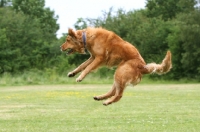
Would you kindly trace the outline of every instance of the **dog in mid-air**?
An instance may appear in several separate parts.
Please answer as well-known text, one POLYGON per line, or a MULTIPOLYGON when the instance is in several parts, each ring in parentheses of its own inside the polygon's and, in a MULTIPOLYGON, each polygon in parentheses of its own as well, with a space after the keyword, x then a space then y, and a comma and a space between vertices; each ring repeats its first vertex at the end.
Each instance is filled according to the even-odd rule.
POLYGON ((172 66, 171 59, 171 52, 167 50, 167 53, 161 64, 151 63, 147 65, 137 49, 130 43, 125 41, 113 32, 102 28, 95 28, 89 27, 82 30, 73 31, 70 27, 68 30, 68 35, 65 42, 60 46, 62 51, 66 51, 68 55, 77 52, 81 54, 85 54, 86 49, 90 54, 90 58, 84 62, 74 70, 68 73, 68 77, 73 77, 80 72, 82 73, 76 78, 76 82, 81 82, 85 78, 87 74, 101 66, 106 66, 111 67, 116 66, 117 68, 114 75, 114 82, 111 90, 104 94, 98 96, 92 97, 96 100, 101 100, 108 99, 103 102, 103 105, 107 105, 111 104, 120 100, 123 94, 125 87, 130 84, 137 85, 141 81, 142 75, 152 73, 163 74, 169 72, 172 66))

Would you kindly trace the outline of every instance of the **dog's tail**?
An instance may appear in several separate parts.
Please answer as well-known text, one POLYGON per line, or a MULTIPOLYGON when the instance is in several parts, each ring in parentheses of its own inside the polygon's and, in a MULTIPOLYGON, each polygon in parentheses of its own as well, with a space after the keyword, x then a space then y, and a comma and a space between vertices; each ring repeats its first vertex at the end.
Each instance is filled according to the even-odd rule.
POLYGON ((169 72, 172 67, 171 56, 171 52, 169 51, 167 51, 167 53, 161 64, 151 63, 147 64, 144 68, 143 72, 141 73, 146 74, 153 73, 160 74, 158 75, 164 74, 168 72, 169 72))

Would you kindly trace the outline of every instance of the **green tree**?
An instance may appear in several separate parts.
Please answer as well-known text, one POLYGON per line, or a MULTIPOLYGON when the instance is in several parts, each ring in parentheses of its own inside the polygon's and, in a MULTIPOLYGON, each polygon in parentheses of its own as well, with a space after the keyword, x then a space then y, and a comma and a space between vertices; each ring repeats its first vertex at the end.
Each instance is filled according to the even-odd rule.
POLYGON ((86 20, 83 18, 78 18, 77 22, 74 24, 75 29, 77 30, 87 28, 87 24, 88 26, 87 21, 88 20, 86 20))
POLYGON ((10 6, 11 4, 11 0, 0 0, 0 8, 3 7, 10 6))
POLYGON ((22 13, 17 13, 9 8, 1 8, 0 11, 0 28, 1 36, 0 34, 1 40, 0 39, 1 50, 1 66, 2 72, 9 72, 14 73, 24 71, 24 70, 33 68, 42 69, 48 65, 50 61, 49 61, 54 54, 50 51, 52 43, 57 40, 55 39, 50 43, 48 39, 44 37, 43 31, 44 30, 40 28, 40 23, 37 19, 33 19, 31 20, 29 16, 27 16, 22 13))
MULTIPOLYGON (((59 25, 57 23, 58 16, 55 16, 54 11, 51 11, 50 8, 44 8, 45 2, 44 0, 13 0, 13 8, 17 13, 21 13, 25 15, 26 17, 26 22, 29 23, 33 23, 33 27, 35 24, 35 30, 29 32, 32 34, 36 34, 34 35, 25 34, 27 35, 25 36, 29 36, 29 40, 32 40, 28 42, 32 44, 33 49, 30 55, 32 59, 28 60, 30 61, 32 67, 35 67, 40 69, 48 65, 52 64, 51 57, 55 57, 56 51, 51 50, 55 45, 55 41, 57 40, 56 35, 57 30, 59 29, 59 25)), ((24 50, 28 49, 30 47, 24 46, 23 45, 24 50)), ((31 27, 27 27, 30 29, 34 29, 31 27)), ((28 30, 29 29, 24 29, 24 30, 28 30)))
POLYGON ((26 15, 30 17, 30 22, 33 19, 37 21, 39 21, 40 25, 40 29, 41 27, 43 34, 45 40, 46 38, 46 41, 50 42, 55 39, 57 30, 59 29, 59 25, 57 23, 58 16, 55 16, 54 11, 52 11, 48 8, 45 8, 45 0, 13 0, 13 9, 17 12, 21 12, 26 15))
POLYGON ((184 15, 179 18, 180 21, 184 22, 180 28, 181 29, 180 38, 180 39, 183 43, 182 47, 183 47, 184 52, 182 53, 183 57, 181 61, 182 62, 186 77, 194 78, 198 78, 200 81, 200 57, 199 59, 200 53, 200 37, 199 39, 200 33, 200 11, 198 10, 196 11, 195 11, 189 15, 184 14, 184 15))
POLYGON ((163 20, 168 20, 174 18, 175 18, 176 14, 183 12, 186 12, 184 13, 191 11, 195 10, 194 9, 195 4, 197 3, 196 0, 166 0, 168 1, 160 0, 147 0, 147 2, 146 6, 148 11, 147 12, 147 16, 150 17, 156 17, 161 16, 163 20))
POLYGON ((185 14, 179 14, 177 18, 177 19, 172 22, 174 26, 172 27, 173 32, 168 37, 168 42, 173 55, 173 77, 178 79, 183 78, 194 79, 198 79, 199 82, 200 80, 200 58, 199 60, 200 52, 200 38, 199 40, 200 32, 200 20, 199 18, 200 14, 200 10, 196 10, 196 11, 188 13, 190 14, 183 13, 185 14))
POLYGON ((180 80, 178 79, 184 78, 184 71, 183 73, 184 69, 185 68, 183 68, 181 60, 183 59, 182 54, 183 52, 184 54, 183 44, 182 46, 183 42, 180 38, 181 29, 180 28, 181 24, 176 20, 172 21, 171 22, 171 29, 170 27, 171 33, 168 35, 167 40, 168 46, 169 46, 172 53, 172 64, 173 68, 172 68, 170 73, 169 73, 171 78, 175 79, 176 80, 180 80))
POLYGON ((0 24, 1 40, 0 44, 1 50, 1 67, 3 70, 3 72, 12 72, 19 68, 20 67, 19 62, 16 61, 19 59, 20 59, 20 53, 21 41, 19 35, 23 33, 19 33, 23 30, 22 29, 25 19, 21 14, 17 14, 15 13, 11 10, 7 8, 4 8, 0 9, 0 24))
POLYGON ((11 69, 12 68, 8 65, 7 65, 9 62, 10 61, 6 58, 10 58, 10 57, 12 54, 9 48, 7 48, 8 41, 9 41, 6 35, 6 30, 7 29, 4 28, 0 29, 0 73, 4 73, 3 72, 11 69))

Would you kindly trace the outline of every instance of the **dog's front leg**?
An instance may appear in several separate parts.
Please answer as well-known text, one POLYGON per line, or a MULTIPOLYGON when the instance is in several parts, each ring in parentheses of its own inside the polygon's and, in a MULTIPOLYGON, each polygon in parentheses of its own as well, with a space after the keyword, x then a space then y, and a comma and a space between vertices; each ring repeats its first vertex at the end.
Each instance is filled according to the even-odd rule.
POLYGON ((95 58, 91 56, 89 59, 84 62, 74 70, 73 71, 68 73, 68 77, 72 77, 76 75, 78 73, 85 69, 89 64, 91 64, 94 59, 95 58))
POLYGON ((97 68, 101 65, 103 58, 101 57, 96 57, 93 62, 86 67, 76 80, 76 82, 81 82, 86 75, 93 70, 97 68))

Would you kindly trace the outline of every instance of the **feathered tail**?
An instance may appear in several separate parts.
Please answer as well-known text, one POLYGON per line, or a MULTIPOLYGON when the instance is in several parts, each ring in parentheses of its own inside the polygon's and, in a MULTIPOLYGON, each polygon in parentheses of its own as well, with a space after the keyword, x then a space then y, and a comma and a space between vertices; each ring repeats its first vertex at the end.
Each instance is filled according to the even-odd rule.
POLYGON ((160 74, 158 75, 164 74, 168 72, 169 72, 172 67, 171 58, 171 52, 169 51, 167 51, 167 53, 161 64, 151 63, 147 64, 144 68, 145 70, 143 72, 144 74, 153 73, 160 74))

